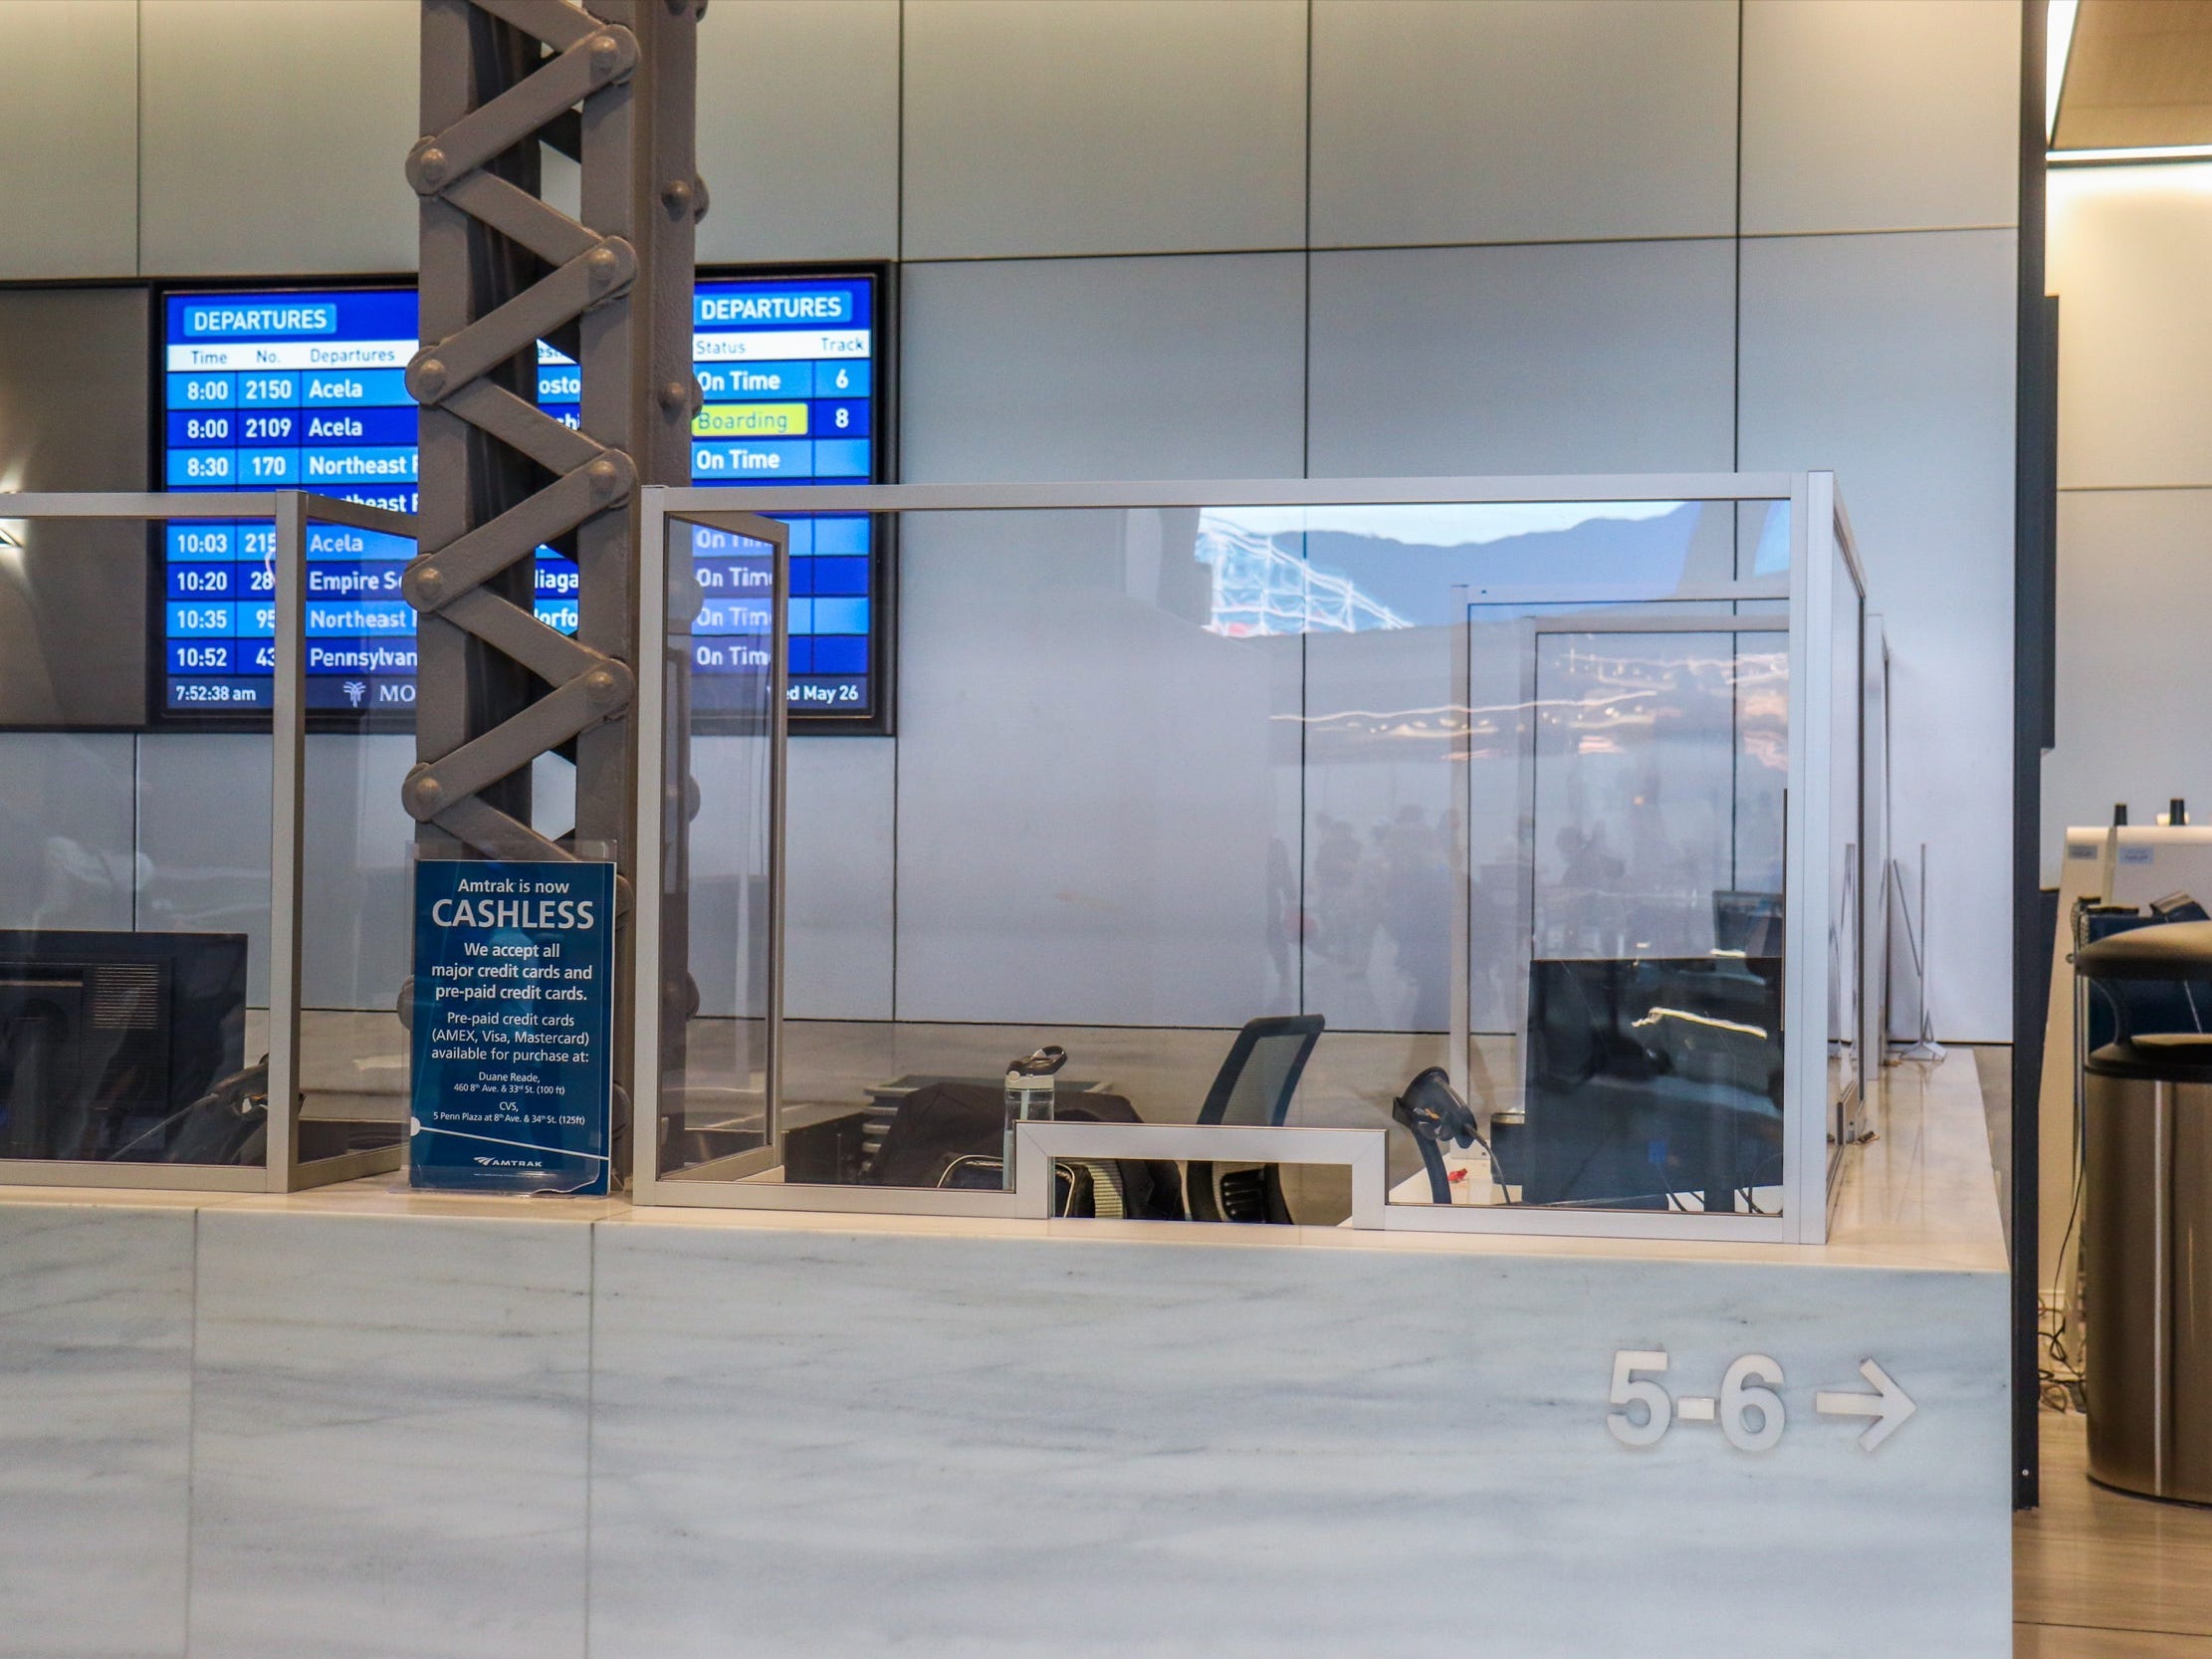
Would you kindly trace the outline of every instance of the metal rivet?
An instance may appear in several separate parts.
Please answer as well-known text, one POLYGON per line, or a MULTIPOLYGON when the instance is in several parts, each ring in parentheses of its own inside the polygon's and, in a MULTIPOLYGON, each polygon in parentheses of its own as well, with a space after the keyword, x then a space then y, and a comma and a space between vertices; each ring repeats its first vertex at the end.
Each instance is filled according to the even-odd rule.
POLYGON ((620 481, 620 469, 612 459, 603 456, 588 463, 585 469, 587 484, 593 494, 602 497, 610 494, 617 488, 620 481))
POLYGON ((692 183, 685 180, 671 180, 661 188, 661 200, 671 211, 680 213, 688 209, 693 197, 692 183))

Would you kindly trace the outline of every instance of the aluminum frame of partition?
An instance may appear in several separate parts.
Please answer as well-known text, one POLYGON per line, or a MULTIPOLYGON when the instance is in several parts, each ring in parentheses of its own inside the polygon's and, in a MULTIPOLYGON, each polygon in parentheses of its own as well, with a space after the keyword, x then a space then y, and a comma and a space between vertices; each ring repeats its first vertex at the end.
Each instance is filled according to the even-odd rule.
MULTIPOLYGON (((646 593, 664 583, 668 525, 683 522, 759 536, 764 514, 1038 511, 1278 506, 1491 505, 1626 501, 1788 503, 1790 562, 1786 583, 1746 580, 1705 596, 1787 601, 1790 650, 1788 813, 1784 835, 1786 961, 1796 968, 1827 962, 1831 792, 1826 737, 1833 724, 1830 619, 1841 597, 1858 605, 1864 639, 1865 576, 1832 472, 1430 478, 650 488, 643 490, 646 593), (1853 593, 1837 593, 1837 568, 1848 573, 1853 593)), ((1829 1147, 1829 975, 1824 971, 1790 971, 1785 989, 1784 1214, 1773 1216, 1383 1203, 1385 1131, 1138 1124, 1026 1125, 1018 1132, 1014 1191, 991 1192, 663 1179, 654 1168, 660 1085, 658 1004, 641 970, 636 997, 639 1055, 631 1102, 635 1203, 804 1212, 1037 1218, 1045 1201, 1022 1184, 1060 1155, 1345 1163, 1354 1169, 1353 1227, 1385 1230, 1819 1244, 1825 1241, 1843 1151, 1829 1147)), ((662 866, 647 811, 673 783, 657 777, 665 697, 658 675, 640 674, 640 895, 654 892, 662 866)), ((774 741, 771 892, 775 923, 768 1040, 768 1121, 775 1121, 780 1048, 783 731, 774 741)), ((1855 970, 1862 984, 1856 1034, 1862 1091, 1879 1079, 1879 1046, 1869 1046, 1870 918, 1862 900, 1855 970)), ((786 638, 784 556, 778 551, 774 655, 780 677, 786 638)), ((654 961, 659 941, 656 905, 639 904, 639 963, 654 961)), ((1864 863, 1866 791, 1862 774, 1850 844, 1864 863)), ((658 637, 641 640, 641 663, 661 649, 658 637)), ((647 601, 639 614, 657 628, 661 609, 647 601)), ((1454 996, 1455 1020, 1466 1023, 1465 996, 1454 996)))
POLYGON ((142 522, 273 520, 275 530, 273 561, 274 647, 271 804, 268 1081, 270 1107, 265 1161, 259 1165, 166 1164, 74 1160, 0 1159, 0 1184, 245 1193, 296 1191, 398 1168, 405 1142, 304 1162, 299 1157, 302 907, 305 738, 305 569, 308 526, 318 522, 414 538, 413 516, 299 491, 193 494, 135 493, 0 493, 0 519, 142 522))

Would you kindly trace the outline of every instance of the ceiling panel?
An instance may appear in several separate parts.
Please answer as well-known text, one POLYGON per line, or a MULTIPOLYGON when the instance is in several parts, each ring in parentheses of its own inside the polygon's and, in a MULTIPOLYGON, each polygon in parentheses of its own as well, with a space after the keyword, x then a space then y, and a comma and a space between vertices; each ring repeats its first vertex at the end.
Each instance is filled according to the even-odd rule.
POLYGON ((2078 12, 2053 140, 2054 149, 2121 148, 2212 143, 2212 7, 2201 0, 2083 0, 2078 12))

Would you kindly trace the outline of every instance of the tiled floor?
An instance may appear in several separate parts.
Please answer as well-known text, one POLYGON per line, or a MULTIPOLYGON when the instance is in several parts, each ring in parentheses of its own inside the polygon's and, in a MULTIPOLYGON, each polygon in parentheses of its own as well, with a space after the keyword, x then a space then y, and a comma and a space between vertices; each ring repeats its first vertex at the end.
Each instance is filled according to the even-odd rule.
POLYGON ((2085 1420, 2080 1416, 2045 1413, 2043 1420, 2042 1508, 2015 1521, 2016 1659, 2212 1659, 2212 1511, 2127 1497, 2092 1485, 2086 1478, 2085 1420))

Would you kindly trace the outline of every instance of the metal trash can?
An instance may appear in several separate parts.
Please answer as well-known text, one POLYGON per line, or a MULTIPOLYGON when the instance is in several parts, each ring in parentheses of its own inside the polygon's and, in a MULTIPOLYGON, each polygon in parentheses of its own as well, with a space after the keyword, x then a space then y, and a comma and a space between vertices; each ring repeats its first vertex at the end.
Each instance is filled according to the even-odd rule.
POLYGON ((2212 922, 2186 922, 2121 932, 2084 947, 2076 956, 2077 973, 2111 999, 2115 1038, 2084 1059, 2084 1204, 2082 1253, 2088 1332, 2086 1370, 2090 1477, 2102 1485, 2164 1499, 2212 1505, 2212 1019, 2189 1021, 2199 1030, 2150 1034, 2132 1029, 2129 1010, 2155 989, 2187 988, 2191 1004, 2212 1014, 2212 922))

